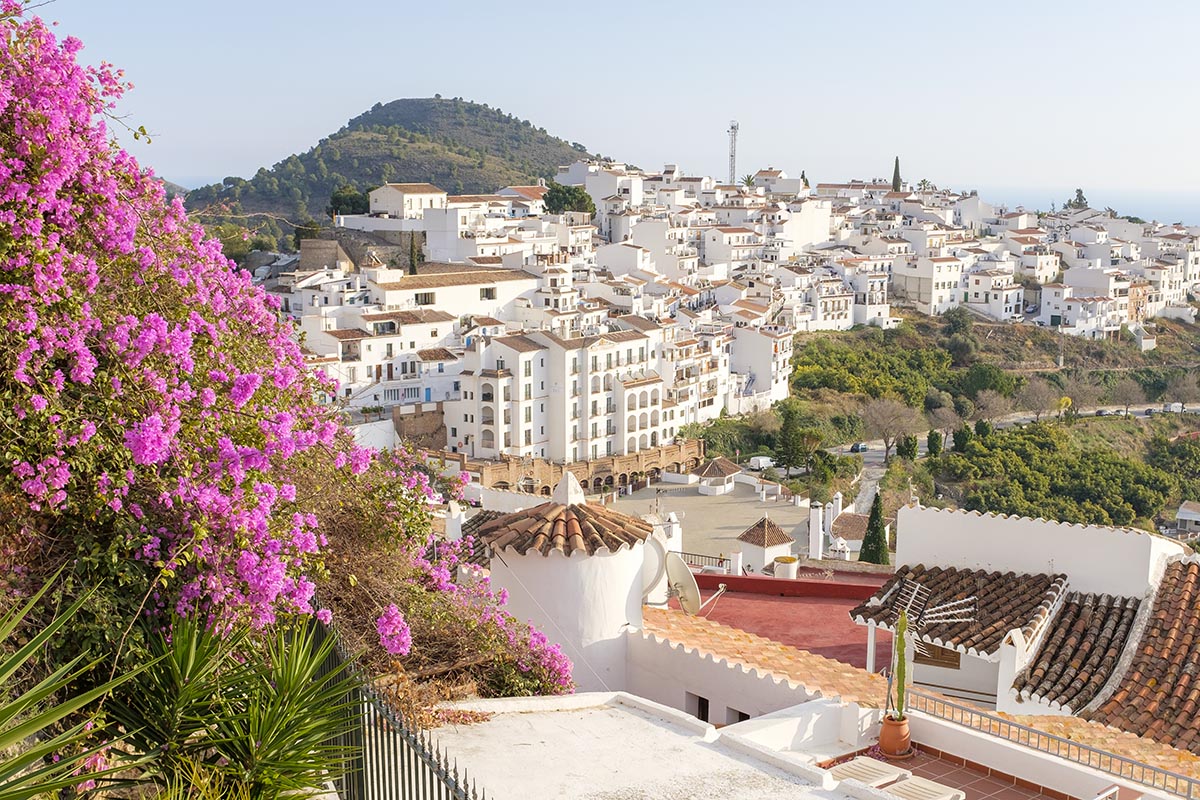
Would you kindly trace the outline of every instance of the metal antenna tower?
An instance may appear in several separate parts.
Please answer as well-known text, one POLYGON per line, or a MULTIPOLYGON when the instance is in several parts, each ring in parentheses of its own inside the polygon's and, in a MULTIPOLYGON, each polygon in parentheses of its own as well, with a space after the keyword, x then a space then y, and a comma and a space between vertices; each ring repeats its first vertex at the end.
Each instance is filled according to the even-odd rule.
POLYGON ((729 141, 729 172, 728 181, 729 185, 734 185, 737 183, 736 166, 736 149, 739 126, 737 120, 732 120, 728 129, 729 141))

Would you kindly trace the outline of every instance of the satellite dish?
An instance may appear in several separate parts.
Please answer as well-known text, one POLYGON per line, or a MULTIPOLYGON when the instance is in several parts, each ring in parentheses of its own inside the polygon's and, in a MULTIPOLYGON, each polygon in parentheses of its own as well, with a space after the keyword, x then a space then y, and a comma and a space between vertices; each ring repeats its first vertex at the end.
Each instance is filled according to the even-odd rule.
POLYGON ((698 586, 691 569, 677 553, 666 553, 666 568, 668 584, 668 594, 678 598, 682 610, 689 615, 696 615, 701 608, 701 600, 698 586))
POLYGON ((643 569, 644 577, 648 571, 652 574, 651 578, 645 580, 642 591, 643 602, 647 602, 650 593, 659 585, 667 571, 667 560, 668 552, 662 542, 656 538, 651 537, 648 541, 649 546, 645 550, 645 557, 643 569))

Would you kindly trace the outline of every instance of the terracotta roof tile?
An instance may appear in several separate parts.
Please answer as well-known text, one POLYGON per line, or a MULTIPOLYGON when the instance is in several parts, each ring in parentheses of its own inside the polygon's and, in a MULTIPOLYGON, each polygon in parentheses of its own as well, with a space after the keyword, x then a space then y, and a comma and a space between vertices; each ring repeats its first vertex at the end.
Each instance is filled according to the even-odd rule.
POLYGON ((444 322, 456 319, 453 315, 446 312, 432 309, 417 309, 415 310, 406 310, 363 314, 362 319, 367 322, 394 321, 404 325, 414 324, 444 322))
POLYGON ((321 331, 325 334, 342 341, 346 341, 357 340, 371 337, 373 334, 361 329, 336 329, 321 331))
POLYGON ((1200 562, 1190 560, 1171 563, 1165 569, 1147 625, 1136 645, 1131 663, 1110 697, 1095 710, 1086 714, 1087 718, 1200 755, 1200 596, 1200 562))
POLYGON ((476 529, 476 536, 497 551, 510 548, 523 555, 533 550, 545 556, 554 550, 568 556, 579 550, 593 556, 601 548, 614 552, 622 547, 645 541, 651 534, 651 526, 643 520, 613 511, 603 506, 584 504, 564 505, 552 501, 486 521, 476 529))
POLYGON ((869 516, 864 514, 848 513, 841 513, 834 521, 832 525, 832 535, 835 539, 839 537, 849 541, 862 541, 865 537, 869 516))
POLYGON ((1067 575, 1032 575, 916 565, 899 567, 893 577, 871 598, 851 611, 850 616, 861 624, 872 622, 889 629, 894 625, 898 611, 896 603, 902 591, 902 582, 915 581, 929 591, 929 606, 974 597, 974 621, 927 624, 922 631, 921 638, 935 644, 986 657, 994 655, 1010 631, 1019 629, 1029 641, 1048 617, 1055 603, 1065 590, 1067 575))
POLYGON ((693 471, 693 474, 701 478, 723 478, 732 476, 742 472, 741 468, 729 460, 723 457, 717 457, 712 459, 697 469, 693 471))
POLYGON ((765 516, 738 536, 738 540, 752 545, 764 548, 792 544, 795 540, 782 529, 777 523, 765 516))
POLYGON ((1039 650, 1026 669, 1017 676, 1012 687, 1024 698, 1033 698, 1076 711, 1083 709, 1103 688, 1113 673, 1125 647, 1140 604, 1139 599, 1072 592, 1054 619, 1039 650))
POLYGON ((847 702, 855 702, 866 707, 882 707, 886 693, 886 680, 880 675, 699 617, 673 610, 643 607, 643 634, 670 642, 729 663, 783 678, 803 686, 807 692, 827 697, 838 697, 847 702))

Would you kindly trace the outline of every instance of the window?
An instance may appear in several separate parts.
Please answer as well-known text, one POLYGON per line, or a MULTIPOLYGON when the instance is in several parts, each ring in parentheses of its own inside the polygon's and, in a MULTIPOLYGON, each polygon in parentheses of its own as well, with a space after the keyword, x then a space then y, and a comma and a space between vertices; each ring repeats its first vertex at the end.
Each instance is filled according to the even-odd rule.
POLYGON ((532 419, 532 406, 526 406, 524 410, 524 421, 527 423, 531 423, 532 419))
POLYGON ((914 664, 958 670, 960 666, 960 653, 955 650, 922 643, 921 647, 917 648, 914 658, 914 664))
POLYGON ((685 696, 685 711, 690 714, 705 722, 709 721, 709 699, 686 691, 685 696))
POLYGON ((419 399, 420 387, 413 386, 415 387, 407 387, 403 389, 404 394, 403 396, 405 401, 416 401, 419 399))
POLYGON ((450 437, 452 438, 456 438, 457 436, 457 430, 455 427, 451 427, 450 430, 450 437))
POLYGON ((524 361, 523 369, 523 373, 524 377, 531 377, 532 367, 532 360, 524 361))
POLYGON ((727 707, 726 712, 726 724, 730 725, 745 721, 750 719, 750 715, 747 713, 731 707, 727 707))
POLYGON ((505 363, 504 359, 496 359, 496 369, 501 370, 505 369, 505 363))
POLYGON ((579 370, 579 360, 577 356, 572 358, 571 371, 572 375, 578 374, 579 370))
POLYGON ((421 292, 414 295, 414 300, 417 305, 433 305, 435 302, 435 292, 421 292))
POLYGON ((531 400, 532 392, 532 388, 531 384, 525 384, 524 389, 524 400, 531 400))
POLYGON ((495 300, 497 296, 497 291, 495 287, 485 287, 479 289, 480 300, 495 300))
POLYGON ((532 441, 531 440, 531 430, 527 429, 524 432, 524 444, 527 446, 531 445, 532 441))

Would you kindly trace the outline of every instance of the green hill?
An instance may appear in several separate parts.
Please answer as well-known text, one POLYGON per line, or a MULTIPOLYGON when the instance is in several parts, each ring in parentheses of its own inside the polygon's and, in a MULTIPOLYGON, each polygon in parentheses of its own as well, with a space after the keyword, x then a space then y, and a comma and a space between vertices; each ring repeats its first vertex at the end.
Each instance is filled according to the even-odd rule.
POLYGON ((294 223, 324 216, 331 192, 344 185, 363 190, 388 182, 431 182, 454 194, 490 193, 506 185, 530 183, 540 177, 551 177, 558 167, 587 154, 586 147, 551 136, 543 129, 491 107, 458 99, 423 98, 398 100, 373 107, 304 153, 291 155, 269 169, 262 168, 249 180, 235 177, 188 192, 187 205, 194 210, 221 208, 222 215, 212 215, 211 222, 233 221, 241 214, 264 213, 281 219, 281 224, 265 226, 272 235, 282 234, 294 223))

